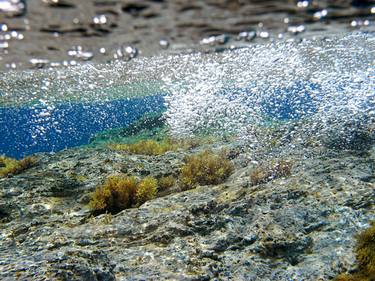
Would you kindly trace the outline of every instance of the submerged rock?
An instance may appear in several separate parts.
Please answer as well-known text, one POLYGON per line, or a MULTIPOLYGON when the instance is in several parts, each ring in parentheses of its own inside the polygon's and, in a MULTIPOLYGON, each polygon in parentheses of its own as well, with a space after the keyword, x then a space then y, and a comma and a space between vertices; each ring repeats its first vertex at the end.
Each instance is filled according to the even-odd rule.
POLYGON ((160 139, 165 136, 166 126, 165 119, 163 116, 162 112, 152 113, 146 114, 141 118, 135 122, 131 124, 125 128, 108 130, 97 134, 90 139, 90 144, 95 144, 109 142, 120 142, 118 141, 127 142, 141 138, 148 139, 153 138, 160 139))
MULTIPOLYGON (((51 279, 74 280, 328 280, 353 268, 355 258, 353 253, 354 235, 374 218, 373 207, 375 203, 374 175, 375 149, 363 154, 310 148, 309 158, 298 149, 290 153, 289 158, 294 164, 290 174, 259 184, 251 184, 250 174, 257 166, 248 161, 238 159, 256 159, 245 149, 236 149, 237 154, 230 154, 234 167, 234 172, 223 184, 199 187, 180 193, 177 187, 136 208, 126 209, 115 215, 105 214, 94 217, 87 205, 91 192, 109 175, 123 173, 136 176, 151 175, 157 178, 166 175, 173 175, 177 178, 185 156, 207 148, 207 144, 201 147, 153 156, 129 155, 125 153, 101 148, 78 148, 63 151, 54 155, 39 155, 38 165, 10 178, 0 179, 0 249, 2 256, 0 267, 0 279, 39 280, 51 279)), ((234 150, 235 143, 223 143, 210 144, 213 149, 224 148, 234 150)))

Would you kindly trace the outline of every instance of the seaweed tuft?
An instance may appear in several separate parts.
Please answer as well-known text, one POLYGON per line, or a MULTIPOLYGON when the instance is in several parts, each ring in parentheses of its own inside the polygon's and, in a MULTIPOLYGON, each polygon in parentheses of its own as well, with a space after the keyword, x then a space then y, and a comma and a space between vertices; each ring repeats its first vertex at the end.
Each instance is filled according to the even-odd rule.
POLYGON ((18 160, 11 158, 3 156, 0 156, 0 177, 8 177, 6 176, 18 174, 31 167, 35 165, 36 163, 36 159, 32 157, 26 157, 20 160, 18 160))
POLYGON ((115 214, 127 208, 130 208, 135 202, 135 197, 137 186, 137 181, 135 177, 116 176, 112 176, 107 178, 103 185, 99 186, 92 195, 89 205, 95 214, 110 213, 115 214))
POLYGON ((152 199, 156 196, 158 189, 157 180, 152 177, 147 177, 139 181, 134 177, 121 176, 109 176, 102 185, 97 187, 91 197, 89 205, 95 215, 106 213, 115 214, 125 209, 137 206, 139 206, 147 201, 152 199))
POLYGON ((147 177, 143 179, 142 179, 137 186, 136 191, 136 205, 140 205, 151 199, 155 198, 156 195, 158 191, 158 183, 156 179, 152 177, 147 177))
POLYGON ((181 185, 184 190, 193 188, 199 185, 204 185, 219 184, 225 181, 230 175, 233 172, 234 168, 233 164, 223 154, 215 154, 211 151, 207 150, 207 151, 202 152, 186 158, 186 164, 182 167, 181 171, 180 180, 181 185))
POLYGON ((159 190, 162 191, 166 190, 174 186, 176 181, 175 180, 172 176, 164 176, 160 178, 159 177, 158 184, 159 190))
POLYGON ((113 150, 124 151, 134 154, 137 154, 153 156, 160 155, 165 153, 168 151, 173 151, 177 149, 177 147, 169 142, 165 141, 166 142, 158 142, 154 140, 143 140, 138 142, 130 144, 111 144, 110 143, 109 148, 113 150))
POLYGON ((375 221, 372 221, 370 227, 359 234, 358 234, 356 239, 357 241, 355 252, 356 254, 356 259, 358 264, 356 273, 350 274, 342 274, 336 277, 335 281, 375 281, 375 221))

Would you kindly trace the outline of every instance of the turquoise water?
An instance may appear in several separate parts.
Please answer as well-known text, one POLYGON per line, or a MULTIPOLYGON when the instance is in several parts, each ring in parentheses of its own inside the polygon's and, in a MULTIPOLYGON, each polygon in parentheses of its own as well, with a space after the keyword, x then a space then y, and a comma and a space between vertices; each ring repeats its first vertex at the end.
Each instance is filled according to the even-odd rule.
POLYGON ((259 141, 253 133, 255 126, 261 126, 270 122, 292 122, 309 119, 310 130, 323 136, 333 128, 339 132, 348 126, 361 127, 371 126, 375 117, 374 101, 375 93, 375 71, 374 64, 375 38, 373 34, 356 33, 329 39, 306 40, 300 43, 290 42, 278 42, 219 53, 207 54, 199 53, 138 59, 129 62, 103 65, 85 65, 65 69, 43 70, 5 73, 0 79, 0 154, 18 158, 38 152, 56 152, 62 149, 87 144, 95 134, 106 129, 126 127, 147 113, 162 111, 171 135, 177 137, 192 136, 206 131, 215 134, 229 133, 252 142, 259 141))

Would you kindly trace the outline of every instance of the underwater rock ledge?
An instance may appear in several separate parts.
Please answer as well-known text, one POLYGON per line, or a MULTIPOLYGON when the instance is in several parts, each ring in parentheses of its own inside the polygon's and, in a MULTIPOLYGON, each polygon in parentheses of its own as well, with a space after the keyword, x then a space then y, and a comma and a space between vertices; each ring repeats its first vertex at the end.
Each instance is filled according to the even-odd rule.
POLYGON ((350 272, 355 268, 354 235, 367 226, 374 218, 375 188, 375 147, 363 152, 309 147, 309 157, 305 157, 306 151, 296 149, 288 157, 290 171, 265 181, 252 182, 250 175, 260 167, 265 167, 267 162, 257 165, 254 156, 239 148, 235 142, 215 142, 184 150, 178 150, 155 156, 134 155, 101 147, 84 147, 66 150, 53 155, 39 154, 36 165, 19 174, 0 179, 0 251, 2 255, 0 263, 0 280, 251 280, 329 280, 341 273, 350 272), (108 176, 120 173, 132 174, 138 177, 151 176, 158 178, 168 175, 176 177, 186 156, 208 149, 227 150, 234 167, 232 175, 222 184, 198 187, 185 191, 173 190, 136 208, 126 209, 115 215, 105 214, 94 217, 88 206, 90 195, 108 176))

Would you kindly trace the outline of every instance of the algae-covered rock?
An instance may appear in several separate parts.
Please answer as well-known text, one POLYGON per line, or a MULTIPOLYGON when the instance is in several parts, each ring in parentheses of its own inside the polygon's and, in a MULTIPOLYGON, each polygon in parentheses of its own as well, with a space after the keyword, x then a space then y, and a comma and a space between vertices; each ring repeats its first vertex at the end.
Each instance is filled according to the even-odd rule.
POLYGON ((293 163, 292 172, 270 177, 254 186, 250 176, 254 169, 276 161, 267 162, 269 152, 253 152, 234 142, 215 142, 196 146, 190 150, 178 150, 155 156, 130 154, 101 147, 84 147, 62 151, 53 155, 40 154, 37 166, 24 173, 0 179, 0 279, 5 280, 241 280, 330 280, 342 273, 351 272, 356 268, 355 235, 374 219, 375 190, 374 183, 375 149, 360 153, 311 147, 302 151, 298 146, 288 151, 288 163, 293 163), (89 205, 90 195, 112 175, 137 178, 136 182, 143 180, 142 193, 136 194, 143 204, 133 204, 126 209, 121 208, 112 214, 102 212, 94 217, 89 205), (230 161, 231 173, 220 182, 197 182, 194 189, 182 191, 178 187, 185 160, 204 153, 207 149, 216 156, 221 151, 228 151, 215 161, 214 170, 225 166, 223 161, 230 161), (162 183, 164 189, 154 193, 162 183))

